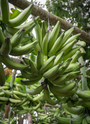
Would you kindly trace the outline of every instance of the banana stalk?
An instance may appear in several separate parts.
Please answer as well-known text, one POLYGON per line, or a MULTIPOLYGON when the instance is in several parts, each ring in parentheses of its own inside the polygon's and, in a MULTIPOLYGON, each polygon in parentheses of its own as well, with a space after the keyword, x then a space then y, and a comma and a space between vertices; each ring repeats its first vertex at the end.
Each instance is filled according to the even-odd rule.
MULTIPOLYGON (((86 75, 85 66, 80 69, 82 71, 80 72, 84 74, 82 75, 81 76, 82 84, 82 88, 83 90, 87 90, 87 78, 85 77, 86 75)), ((79 62, 82 64, 80 65, 84 65, 84 61, 82 55, 79 59, 79 62)))

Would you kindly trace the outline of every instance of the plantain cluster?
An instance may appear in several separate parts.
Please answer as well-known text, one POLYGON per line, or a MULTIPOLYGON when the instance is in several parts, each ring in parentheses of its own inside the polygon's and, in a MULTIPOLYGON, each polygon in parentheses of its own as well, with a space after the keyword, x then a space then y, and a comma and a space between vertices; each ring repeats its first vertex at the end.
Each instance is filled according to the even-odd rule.
POLYGON ((84 41, 77 40, 81 34, 72 35, 73 31, 74 31, 74 27, 71 28, 64 32, 60 33, 60 24, 59 20, 53 28, 54 29, 48 29, 48 25, 47 22, 38 23, 39 17, 36 17, 32 20, 30 22, 24 23, 31 13, 33 6, 32 4, 25 9, 21 12, 16 17, 11 19, 9 13, 9 6, 7 0, 1 0, 0 2, 2 15, 0 20, 2 24, 0 28, 0 104, 6 104, 10 103, 14 109, 16 106, 16 113, 21 115, 30 112, 33 116, 33 123, 50 123, 54 124, 59 123, 70 124, 74 123, 75 124, 86 124, 90 122, 90 112, 89 114, 90 106, 90 90, 81 90, 80 86, 77 86, 76 78, 84 74, 79 70, 85 66, 79 63, 78 59, 86 53, 83 47, 86 45, 84 41), (12 88, 11 88, 9 83, 6 83, 4 69, 3 64, 7 66, 10 69, 20 70, 20 74, 17 75, 17 78, 20 78, 20 84, 15 82, 12 88), (43 104, 42 103, 55 106, 59 105, 60 108, 56 109, 51 109, 47 107, 48 115, 41 112, 45 112, 42 108, 43 104), (16 57, 22 57, 22 62, 18 63, 13 60, 11 56, 16 57), (35 110, 38 114, 38 118, 33 114, 35 110), (28 55, 31 57, 27 58, 23 55, 28 55), (32 33, 34 28, 35 34, 32 33), (4 12, 4 7, 6 9, 4 12), (48 120, 46 119, 48 116, 48 120), (3 28, 4 25, 4 30, 3 28))

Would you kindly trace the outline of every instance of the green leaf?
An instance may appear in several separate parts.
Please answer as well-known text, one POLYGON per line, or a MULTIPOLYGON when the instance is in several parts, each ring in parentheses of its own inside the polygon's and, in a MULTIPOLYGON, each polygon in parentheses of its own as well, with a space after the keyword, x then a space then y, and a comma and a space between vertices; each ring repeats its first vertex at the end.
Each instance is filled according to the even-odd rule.
POLYGON ((20 14, 20 11, 15 8, 16 9, 13 8, 11 9, 12 13, 10 13, 10 19, 12 19, 16 17, 20 14))

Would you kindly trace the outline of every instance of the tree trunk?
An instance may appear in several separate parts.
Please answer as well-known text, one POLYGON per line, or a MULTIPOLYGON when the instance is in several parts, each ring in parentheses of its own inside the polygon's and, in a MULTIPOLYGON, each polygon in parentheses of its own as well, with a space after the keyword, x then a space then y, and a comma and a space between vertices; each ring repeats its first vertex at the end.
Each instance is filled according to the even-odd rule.
POLYGON ((5 118, 8 118, 10 108, 10 104, 8 104, 7 106, 6 104, 5 111, 5 118))
POLYGON ((18 124, 23 124, 23 118, 21 114, 19 117, 21 119, 18 120, 18 124))
POLYGON ((32 120, 32 116, 29 112, 28 114, 28 124, 33 124, 32 120))
MULTIPOLYGON (((46 11, 39 7, 35 5, 34 6, 32 11, 32 15, 37 16, 38 16, 43 20, 48 21, 48 17, 49 19, 50 24, 51 24, 55 25, 57 21, 60 21, 61 23, 61 28, 65 30, 67 30, 72 27, 74 26, 61 18, 53 14, 48 12, 49 11, 46 11)), ((10 3, 22 9, 24 9, 32 3, 25 0, 8 0, 10 3)), ((75 29, 73 33, 74 34, 81 33, 80 38, 85 41, 89 43, 90 43, 90 34, 89 34, 83 30, 79 29, 80 28, 75 27, 75 29)))

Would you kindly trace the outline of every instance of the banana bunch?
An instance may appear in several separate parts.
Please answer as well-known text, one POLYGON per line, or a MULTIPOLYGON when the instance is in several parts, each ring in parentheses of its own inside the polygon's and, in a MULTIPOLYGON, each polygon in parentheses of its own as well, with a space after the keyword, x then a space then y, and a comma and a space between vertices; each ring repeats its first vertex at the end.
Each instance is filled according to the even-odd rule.
POLYGON ((77 90, 76 94, 79 95, 77 96, 83 100, 81 105, 87 107, 89 110, 90 108, 90 91, 88 90, 79 90, 81 89, 77 90))
MULTIPOLYGON (((1 124, 5 124, 9 123, 9 119, 7 118, 6 118, 3 120, 4 119, 0 120, 0 122, 1 124)), ((10 118, 10 124, 16 124, 16 123, 18 120, 16 117, 14 118, 12 118, 12 121, 10 118)))
MULTIPOLYGON (((75 45, 77 41, 76 38, 77 38, 81 35, 79 34, 71 36, 72 32, 73 32, 74 28, 72 28, 67 31, 59 36, 59 34, 60 22, 57 22, 57 23, 53 29, 52 31, 45 33, 47 30, 47 28, 45 27, 41 28, 39 24, 38 24, 35 26, 36 38, 33 35, 34 39, 34 40, 37 39, 39 43, 38 42, 38 46, 36 45, 34 50, 36 57, 34 61, 32 58, 28 59, 29 58, 23 58, 24 62, 23 64, 28 66, 30 68, 26 69, 28 68, 21 70, 21 72, 20 77, 25 78, 27 79, 25 80, 21 80, 21 84, 22 83, 25 85, 32 85, 42 81, 44 78, 44 82, 46 86, 42 87, 43 86, 38 87, 34 90, 28 89, 27 91, 33 95, 32 91, 40 91, 37 93, 40 93, 42 88, 44 90, 43 93, 44 91, 45 100, 50 104, 57 104, 60 100, 61 102, 61 97, 68 97, 72 96, 76 93, 77 89, 76 83, 72 80, 74 79, 81 75, 80 68, 81 68, 85 65, 80 65, 82 64, 78 62, 79 57, 86 53, 85 52, 83 48, 79 45, 73 46, 75 45), (50 97, 50 93, 52 93, 55 97, 57 102, 53 101, 50 97), (58 50, 56 49, 58 45, 59 46, 58 50), (57 44, 55 47, 53 46, 56 44, 57 44), (50 50, 53 48, 55 50, 50 50), (58 51, 54 52, 56 50, 58 51), (42 36, 43 33, 43 38, 42 36), (52 43, 53 41, 53 45, 52 43), (69 47, 68 45, 69 43, 69 47)), ((79 43, 80 45, 80 40, 79 43)))
POLYGON ((0 46, 1 46, 0 50, 0 54, 4 56, 7 56, 9 54, 15 56, 21 56, 21 55, 30 53, 33 49, 36 44, 39 42, 36 41, 32 43, 30 41, 29 44, 21 47, 19 47, 20 43, 23 42, 29 41, 31 37, 29 36, 28 35, 28 34, 33 28, 36 24, 34 23, 40 18, 38 17, 37 17, 33 20, 25 24, 25 22, 22 26, 21 24, 28 18, 31 13, 33 6, 33 5, 28 6, 26 9, 21 12, 18 16, 13 19, 10 19, 9 14, 9 9, 8 0, 5 0, 3 3, 3 0, 0 0, 1 4, 0 5, 1 5, 2 21, 3 25, 5 25, 5 28, 3 32, 2 33, 2 29, 0 29, 0 36, 1 34, 0 41, 0 46), (6 8, 6 11, 4 11, 4 8, 6 8))
MULTIPOLYGON (((32 11, 33 5, 28 6, 25 10, 24 10, 16 17, 12 19, 10 19, 9 14, 9 10, 8 1, 6 0, 5 1, 1 0, 1 4, 2 22, 6 24, 6 27, 4 31, 0 30, 0 36, 1 34, 0 41, 0 58, 1 64, 4 63, 7 67, 11 69, 20 70, 21 72, 20 78, 21 77, 27 80, 21 80, 21 82, 25 85, 33 85, 37 83, 39 83, 43 80, 44 84, 39 85, 37 88, 33 89, 27 88, 27 92, 32 95, 40 94, 43 90, 43 95, 39 97, 44 96, 45 100, 46 101, 50 104, 54 105, 58 103, 61 99, 62 101, 62 97, 68 97, 72 96, 73 97, 77 90, 77 88, 76 83, 72 80, 74 79, 81 75, 80 68, 81 68, 85 65, 81 65, 78 61, 79 57, 86 53, 82 46, 86 46, 85 45, 82 40, 78 42, 76 39, 80 36, 80 34, 72 35, 73 30, 74 32, 74 27, 71 28, 64 33, 59 34, 60 30, 60 22, 58 21, 52 30, 48 30, 48 26, 46 22, 43 22, 40 26, 38 22, 39 17, 37 17, 33 20, 27 23, 22 24, 28 17, 32 11), (15 56, 21 56, 27 54, 31 54, 33 53, 36 57, 35 60, 26 58, 23 58, 23 62, 19 63, 14 62, 10 57, 10 55, 15 56), (32 29, 34 29, 36 36, 32 33, 32 29), (50 94, 53 94, 53 99, 52 99, 50 94), (7 8, 7 11, 4 11, 4 8, 7 8), (30 37, 33 36, 32 38, 30 37)), ((13 91, 9 93, 12 94, 19 95, 23 96, 19 93, 17 94, 18 91, 13 91)), ((3 84, 5 83, 4 79, 2 79, 4 77, 4 73, 0 75, 2 78, 1 77, 1 83, 3 80, 3 84)), ((9 101, 13 102, 12 98, 9 98, 9 101)), ((71 99, 68 101, 72 101, 72 97, 71 99)), ((21 100, 18 101, 21 102, 21 100)), ((2 69, 2 64, 1 67, 2 69)))
POLYGON ((23 96, 24 97, 27 95, 25 94, 22 92, 20 92, 24 90, 24 89, 22 85, 21 84, 17 84, 16 86, 16 84, 12 87, 14 88, 11 88, 9 83, 5 83, 4 86, 0 87, 0 103, 5 103, 9 102, 15 104, 16 103, 20 103, 23 96))
POLYGON ((1 104, 6 104, 10 103, 14 110, 16 106, 17 110, 16 108, 16 114, 23 114, 33 111, 33 112, 37 110, 37 109, 42 107, 43 104, 41 103, 43 99, 44 94, 43 96, 43 94, 39 94, 40 91, 42 90, 40 86, 39 89, 35 87, 37 89, 33 90, 30 90, 28 87, 29 91, 26 89, 25 90, 25 86, 17 83, 15 83, 11 89, 10 84, 11 83, 8 83, 6 82, 3 87, 2 85, 0 88, 0 104, 3 105, 1 104), (38 94, 40 95, 38 97, 37 93, 38 94))
POLYGON ((12 19, 10 19, 9 14, 10 16, 9 11, 9 7, 8 0, 3 1, 3 0, 0 1, 1 13, 1 20, 2 24, 0 28, 0 70, 1 68, 0 77, 0 86, 3 86, 5 83, 5 76, 3 68, 3 64, 4 64, 9 68, 11 69, 22 70, 28 67, 27 65, 24 65, 20 63, 15 62, 11 59, 10 55, 15 56, 21 56, 25 54, 29 54, 30 52, 34 50, 35 45, 39 44, 38 43, 38 41, 36 40, 32 42, 30 41, 31 37, 28 34, 33 28, 36 24, 35 22, 40 18, 38 17, 37 17, 33 20, 29 22, 26 25, 25 22, 22 26, 21 24, 28 18, 31 13, 33 6, 33 5, 28 6, 28 7, 19 14, 18 17, 16 17, 12 19), (27 41, 29 41, 29 43, 21 47, 21 43, 23 42, 24 43, 27 41), (3 9, 7 8, 6 9, 6 10, 3 9), (3 29, 4 26, 4 31, 3 29))

